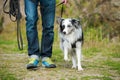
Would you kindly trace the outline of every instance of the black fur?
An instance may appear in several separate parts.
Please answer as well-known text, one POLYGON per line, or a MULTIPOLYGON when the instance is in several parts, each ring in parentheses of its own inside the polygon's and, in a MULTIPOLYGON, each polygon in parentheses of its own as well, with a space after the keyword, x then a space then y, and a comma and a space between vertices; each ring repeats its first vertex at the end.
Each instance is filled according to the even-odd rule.
POLYGON ((83 32, 82 33, 82 37, 78 39, 72 44, 71 43, 72 47, 72 48, 76 48, 76 42, 80 41, 81 43, 82 41, 82 45, 84 41, 83 32))
POLYGON ((64 29, 66 27, 62 25, 62 21, 65 19, 61 19, 60 22, 60 31, 61 33, 64 29))
POLYGON ((80 21, 75 19, 72 19, 71 22, 73 25, 73 27, 74 25, 77 29, 80 24, 80 21))

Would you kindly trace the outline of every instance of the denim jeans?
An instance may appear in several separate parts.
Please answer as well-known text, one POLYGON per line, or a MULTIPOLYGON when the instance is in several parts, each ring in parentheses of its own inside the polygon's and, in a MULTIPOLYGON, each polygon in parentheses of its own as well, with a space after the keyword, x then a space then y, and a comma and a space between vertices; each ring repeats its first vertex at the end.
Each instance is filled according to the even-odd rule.
POLYGON ((52 55, 52 49, 54 38, 54 30, 53 32, 54 26, 55 10, 55 8, 56 0, 37 0, 34 2, 33 2, 30 0, 24 0, 25 6, 26 22, 26 32, 28 43, 28 54, 29 56, 34 55, 45 57, 51 57, 52 55), (37 28, 38 14, 38 10, 37 12, 38 8, 37 10, 38 5, 39 1, 40 3, 41 8, 40 8, 42 23, 42 39, 40 45, 41 43, 41 47, 39 49, 39 44, 38 33, 37 28))

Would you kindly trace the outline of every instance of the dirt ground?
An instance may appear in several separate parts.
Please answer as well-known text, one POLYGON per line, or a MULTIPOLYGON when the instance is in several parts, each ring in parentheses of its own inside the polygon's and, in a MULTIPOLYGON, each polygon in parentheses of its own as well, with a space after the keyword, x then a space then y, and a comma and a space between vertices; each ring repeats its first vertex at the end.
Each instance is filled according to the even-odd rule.
POLYGON ((109 67, 107 67, 103 65, 99 64, 99 62, 95 62, 95 60, 100 59, 102 60, 106 58, 99 57, 102 55, 97 55, 97 56, 91 59, 87 59, 85 57, 84 60, 82 62, 84 70, 79 72, 76 70, 75 69, 71 69, 71 62, 55 62, 57 66, 57 68, 53 69, 49 69, 43 68, 41 65, 41 61, 38 68, 39 69, 33 70, 27 70, 26 68, 26 64, 28 60, 28 58, 27 54, 21 54, 15 53, 17 54, 0 54, 0 65, 1 69, 5 69, 6 68, 8 72, 14 74, 17 79, 22 80, 120 80, 120 75, 118 74, 117 74, 116 70, 114 70, 109 67))

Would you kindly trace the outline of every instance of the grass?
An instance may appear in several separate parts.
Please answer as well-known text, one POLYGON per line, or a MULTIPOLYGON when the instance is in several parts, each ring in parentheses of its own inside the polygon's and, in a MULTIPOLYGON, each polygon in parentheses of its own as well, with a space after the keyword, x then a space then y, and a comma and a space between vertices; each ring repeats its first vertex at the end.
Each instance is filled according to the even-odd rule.
POLYGON ((8 72, 9 71, 4 68, 0 68, 0 80, 18 80, 15 76, 15 75, 8 72))
POLYGON ((86 48, 88 49, 84 48, 83 51, 84 55, 87 57, 92 57, 96 55, 98 55, 96 54, 100 52, 100 49, 95 47, 90 47, 92 48, 86 48))
POLYGON ((95 79, 100 80, 112 80, 112 79, 108 77, 104 77, 94 76, 85 76, 87 77, 82 77, 81 80, 97 80, 95 79))
MULTIPOLYGON (((86 69, 82 72, 78 72, 75 70, 70 68, 72 67, 71 63, 67 63, 67 66, 65 63, 63 59, 63 54, 59 46, 59 41, 57 29, 55 26, 55 33, 53 49, 53 55, 52 59, 58 66, 58 68, 51 70, 53 71, 49 70, 40 69, 40 73, 38 69, 38 71, 35 71, 33 72, 44 77, 45 76, 44 73, 48 74, 48 78, 52 79, 50 78, 61 80, 67 80, 65 79, 72 80, 110 80, 114 80, 118 77, 120 77, 117 75, 120 75, 120 54, 120 42, 116 43, 112 43, 108 41, 106 40, 108 39, 101 40, 101 34, 99 30, 97 30, 94 27, 93 29, 89 28, 84 32, 85 40, 82 50, 83 54, 83 61, 82 59, 83 68, 86 69), (99 31, 99 34, 98 32, 99 31), (48 72, 45 72, 46 71, 48 72)), ((2 63, 0 66, 0 79, 3 80, 17 80, 19 73, 24 80, 26 74, 28 78, 30 73, 31 75, 32 73, 30 72, 25 70, 22 66, 26 64, 26 59, 24 56, 23 59, 18 59, 14 60, 14 62, 10 61, 14 58, 8 56, 8 58, 3 57, 5 56, 0 56, 2 63), (10 65, 5 65, 3 69, 2 65, 7 61, 12 65, 16 65, 16 63, 19 67, 17 68, 12 68, 12 70, 11 71, 10 65), (23 68, 19 69, 21 67, 20 66, 23 68), (20 64, 22 63, 23 65, 20 64), (17 69, 19 70, 15 70, 16 69, 17 69)), ((11 29, 12 24, 11 26, 7 27, 7 30, 5 27, 5 30, 0 35, 0 55, 5 54, 11 54, 9 55, 16 54, 23 54, 27 55, 27 43, 25 33, 25 28, 23 24, 22 31, 23 38, 24 44, 24 49, 23 51, 19 51, 17 46, 16 35, 15 29, 11 29)), ((39 31, 40 33, 42 29, 38 29, 39 31)), ((41 33, 38 35, 41 36, 41 33)), ((18 55, 17 58, 20 58, 18 55)))
POLYGON ((110 60, 106 60, 104 63, 104 65, 109 66, 110 66, 110 70, 117 70, 117 71, 120 75, 120 65, 119 61, 113 61, 109 59, 110 60))

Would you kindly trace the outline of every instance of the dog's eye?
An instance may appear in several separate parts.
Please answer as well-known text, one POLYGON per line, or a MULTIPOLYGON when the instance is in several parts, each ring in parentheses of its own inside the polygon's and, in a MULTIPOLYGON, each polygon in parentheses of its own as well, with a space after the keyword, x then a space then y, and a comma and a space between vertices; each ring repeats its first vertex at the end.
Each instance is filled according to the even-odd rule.
POLYGON ((65 25, 62 25, 62 28, 65 28, 65 25))
POLYGON ((68 27, 71 27, 71 25, 68 25, 68 27))

